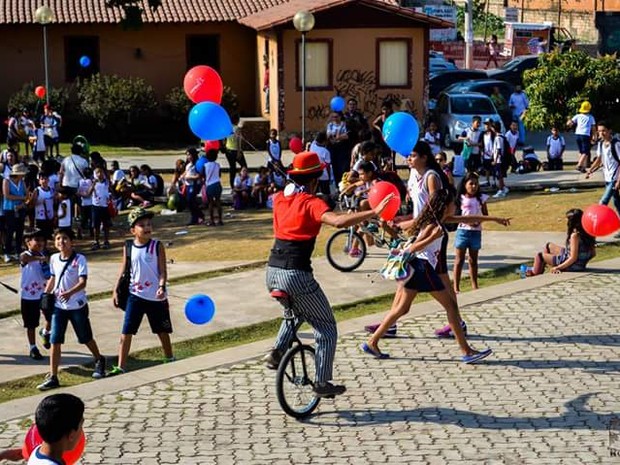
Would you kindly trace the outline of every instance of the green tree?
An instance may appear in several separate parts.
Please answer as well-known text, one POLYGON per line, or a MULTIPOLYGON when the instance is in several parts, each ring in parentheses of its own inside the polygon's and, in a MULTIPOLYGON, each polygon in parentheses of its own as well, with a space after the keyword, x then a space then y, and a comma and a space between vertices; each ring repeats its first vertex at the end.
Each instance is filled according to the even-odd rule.
MULTIPOLYGON (((124 29, 138 29, 142 26, 144 9, 139 5, 143 4, 143 0, 105 0, 106 7, 111 8, 119 8, 123 10, 123 19, 121 20, 121 24, 124 29)), ((156 11, 161 5, 161 0, 147 0, 147 5, 152 11, 156 11)))
MULTIPOLYGON (((473 22, 474 34, 477 36, 483 36, 485 32, 485 20, 487 37, 493 34, 497 35, 501 38, 505 31, 504 22, 502 18, 492 13, 486 13, 486 2, 483 0, 474 0, 473 5, 473 22)), ((457 29, 464 32, 464 21, 466 6, 457 6, 457 29)))
POLYGON ((525 90, 530 100, 530 105, 525 117, 525 124, 530 129, 547 129, 554 125, 563 128, 567 120, 577 112, 582 101, 587 100, 592 104, 592 112, 597 120, 604 119, 619 121, 620 109, 619 93, 620 85, 620 70, 614 56, 606 56, 598 58, 591 57, 582 51, 576 51, 565 53, 555 52, 541 55, 538 67, 524 73, 525 90))

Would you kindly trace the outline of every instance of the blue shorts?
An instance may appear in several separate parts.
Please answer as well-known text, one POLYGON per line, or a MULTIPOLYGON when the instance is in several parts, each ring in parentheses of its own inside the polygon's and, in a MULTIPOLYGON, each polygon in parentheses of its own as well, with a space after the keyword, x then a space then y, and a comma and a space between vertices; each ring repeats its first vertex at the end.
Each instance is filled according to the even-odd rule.
POLYGON ((455 241, 455 248, 460 249, 481 250, 481 230, 471 230, 458 228, 456 232, 455 241))
POLYGON ((413 269, 413 275, 404 285, 405 289, 414 290, 420 292, 428 292, 441 291, 445 289, 444 285, 436 271, 430 264, 428 261, 414 257, 410 263, 410 265, 413 269))
POLYGON ((68 323, 70 321, 76 334, 79 343, 85 344, 93 340, 93 334, 89 318, 89 310, 88 305, 75 310, 63 310, 56 307, 53 312, 51 320, 51 331, 50 342, 53 344, 63 344, 65 341, 65 335, 68 323))
POLYGON ((132 294, 129 294, 125 311, 125 316, 122 330, 122 334, 137 334, 144 315, 146 314, 153 334, 168 333, 172 333, 172 328, 168 300, 154 301, 146 300, 132 294))
POLYGON ((110 216, 109 211, 107 207, 92 206, 92 225, 94 229, 99 230, 102 224, 105 228, 110 226, 110 216))
POLYGON ((216 182, 218 183, 211 184, 206 187, 206 192, 209 199, 219 200, 221 196, 222 192, 222 186, 220 182, 216 182))
POLYGON ((586 135, 576 135, 576 139, 580 155, 581 154, 585 154, 590 155, 591 151, 591 140, 590 136, 586 135))

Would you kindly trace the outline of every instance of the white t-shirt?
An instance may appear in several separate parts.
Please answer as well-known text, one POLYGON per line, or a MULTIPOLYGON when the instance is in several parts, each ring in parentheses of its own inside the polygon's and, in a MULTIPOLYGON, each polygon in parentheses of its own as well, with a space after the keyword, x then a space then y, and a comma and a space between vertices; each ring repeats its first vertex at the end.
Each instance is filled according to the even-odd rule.
POLYGON ((71 199, 65 199, 59 203, 57 212, 58 218, 58 228, 71 228, 72 224, 71 199), (63 205, 66 213, 64 217, 60 217, 63 215, 63 205))
POLYGON ((427 142, 431 149, 433 155, 435 155, 441 151, 441 135, 438 131, 433 134, 429 131, 427 131, 424 136, 423 140, 427 142))
POLYGON ((55 191, 56 189, 56 185, 57 185, 59 181, 59 177, 58 174, 54 173, 48 177, 48 183, 50 188, 55 191))
MULTIPOLYGON (((310 149, 310 151, 316 153, 319 157, 321 163, 331 164, 331 155, 328 149, 324 147, 319 145, 315 142, 312 142, 310 149)), ((319 179, 321 181, 328 181, 329 177, 328 166, 323 171, 323 172, 319 179)))
MULTIPOLYGON (((617 176, 619 163, 615 159, 611 151, 611 144, 607 145, 603 142, 598 143, 597 152, 597 156, 601 157, 605 182, 613 182, 617 180, 617 176)), ((620 141, 614 140, 616 150, 616 154, 620 157, 620 141)))
POLYGON ((92 194, 92 205, 98 207, 107 207, 110 196, 109 184, 107 180, 104 180, 104 182, 100 182, 95 180, 94 188, 92 194))
POLYGON ((36 136, 35 151, 36 152, 45 152, 46 148, 44 138, 44 129, 42 128, 39 128, 35 129, 34 134, 36 136))
POLYGON ((207 186, 215 184, 220 182, 220 165, 215 161, 208 161, 204 166, 204 171, 205 181, 207 186))
POLYGON ((501 164, 504 154, 503 155, 504 147, 504 136, 499 134, 494 138, 493 147, 493 162, 496 164, 501 164))
POLYGON ((115 171, 114 172, 112 176, 112 182, 115 183, 116 183, 125 179, 125 173, 123 170, 119 169, 115 171))
POLYGON ((59 253, 51 255, 50 264, 51 275, 56 277, 54 292, 56 299, 55 306, 63 310, 74 310, 82 308, 87 303, 87 299, 85 289, 83 289, 74 294, 66 301, 62 301, 58 298, 58 294, 71 288, 77 285, 80 277, 87 277, 88 274, 86 258, 80 254, 75 254, 59 282, 58 278, 66 264, 68 260, 62 260, 59 253))
POLYGON ((429 244, 428 244, 426 248, 414 254, 419 258, 428 261, 431 266, 435 268, 438 262, 438 258, 440 254, 443 235, 429 244))
MULTIPOLYGON (((464 136, 468 139, 466 140, 471 144, 478 144, 482 133, 480 130, 473 130, 473 128, 469 128, 464 132, 464 136)), ((480 154, 480 147, 477 145, 471 147, 471 154, 480 154)))
POLYGON ((79 182, 78 191, 78 195, 80 195, 81 199, 82 206, 92 206, 92 195, 86 195, 89 191, 93 183, 93 179, 81 179, 79 182))
MULTIPOLYGON (((41 262, 37 261, 33 261, 21 266, 21 276, 20 280, 21 294, 21 299, 26 300, 39 300, 45 288, 47 280, 44 275, 41 262)), ((24 252, 29 256, 41 255, 43 254, 35 254, 29 251, 24 252)))
POLYGON ((64 158, 61 165, 64 173, 62 181, 62 186, 68 186, 77 189, 79 184, 79 180, 83 178, 80 172, 83 174, 88 167, 88 161, 80 156, 71 154, 70 156, 64 158))
POLYGON ((242 179, 240 175, 237 175, 234 180, 233 184, 234 188, 245 190, 246 189, 250 189, 252 186, 252 181, 250 177, 249 176, 243 180, 242 179))
POLYGON ((159 241, 155 240, 150 240, 145 245, 136 245, 135 240, 132 245, 131 250, 130 285, 130 293, 143 299, 153 301, 158 301, 163 300, 156 297, 159 284, 160 273, 158 263, 159 241))
POLYGON ((35 207, 35 219, 40 220, 52 220, 54 216, 53 208, 54 198, 54 193, 52 189, 45 190, 40 186, 36 188, 38 189, 37 199, 35 207))
POLYGON ((42 454, 40 451, 41 446, 39 445, 34 449, 29 458, 27 465, 61 465, 61 462, 57 462, 51 458, 42 454))
MULTIPOLYGON (((482 194, 479 201, 477 197, 470 197, 466 195, 461 195, 461 216, 475 216, 482 215, 482 209, 483 205, 487 202, 489 196, 482 194)), ((483 230, 480 223, 474 223, 470 224, 464 223, 459 223, 458 229, 472 230, 477 231, 483 230)))
POLYGON ((581 113, 574 116, 571 120, 576 125, 575 132, 576 135, 581 135, 590 136, 592 127, 596 124, 593 116, 589 114, 583 114, 581 113))
POLYGON ((517 145, 519 139, 519 135, 518 131, 514 133, 510 130, 505 133, 505 137, 506 137, 510 146, 514 154, 514 151, 517 145))
POLYGON ((565 140, 561 135, 557 139, 552 136, 548 136, 546 144, 548 148, 549 158, 554 159, 560 158, 561 155, 565 146, 565 140))
POLYGON ((485 132, 483 136, 483 158, 486 160, 490 160, 493 158, 494 146, 494 141, 495 139, 491 133, 485 132))

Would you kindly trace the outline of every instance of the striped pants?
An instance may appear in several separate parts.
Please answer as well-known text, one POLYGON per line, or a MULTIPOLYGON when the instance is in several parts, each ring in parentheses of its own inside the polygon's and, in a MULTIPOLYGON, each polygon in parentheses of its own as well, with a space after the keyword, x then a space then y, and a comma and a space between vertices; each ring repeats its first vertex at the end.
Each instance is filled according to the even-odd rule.
MULTIPOLYGON (((337 340, 337 327, 332 310, 326 296, 311 272, 296 270, 287 270, 268 266, 266 281, 267 287, 270 291, 274 289, 285 291, 291 298, 292 309, 295 316, 295 327, 298 328, 301 323, 306 321, 313 327, 316 345, 316 382, 324 383, 333 379, 333 363, 335 355, 337 340)), ((283 320, 274 347, 284 352, 288 349, 293 337, 293 331, 290 324, 283 320)))

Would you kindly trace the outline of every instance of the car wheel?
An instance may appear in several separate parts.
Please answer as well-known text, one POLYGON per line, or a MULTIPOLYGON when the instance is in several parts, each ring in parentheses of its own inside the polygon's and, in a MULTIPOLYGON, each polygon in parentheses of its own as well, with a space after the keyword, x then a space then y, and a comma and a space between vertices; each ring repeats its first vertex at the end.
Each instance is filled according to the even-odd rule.
POLYGON ((452 141, 450 135, 449 129, 447 128, 445 128, 444 133, 444 147, 447 148, 451 148, 452 146, 452 141))

